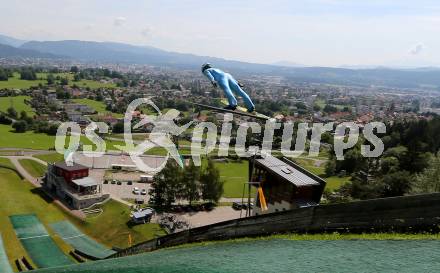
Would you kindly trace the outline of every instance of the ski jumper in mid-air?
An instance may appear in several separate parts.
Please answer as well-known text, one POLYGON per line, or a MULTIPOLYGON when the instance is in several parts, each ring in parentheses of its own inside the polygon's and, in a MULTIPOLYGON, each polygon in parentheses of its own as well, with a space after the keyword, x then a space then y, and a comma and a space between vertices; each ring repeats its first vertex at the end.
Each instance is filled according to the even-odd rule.
POLYGON ((227 98, 229 105, 224 108, 230 110, 235 110, 237 107, 237 101, 234 95, 234 93, 239 96, 242 97, 247 109, 247 111, 251 113, 255 110, 255 106, 247 93, 242 89, 237 81, 228 73, 226 73, 219 69, 213 67, 208 62, 202 66, 202 73, 210 80, 214 87, 217 87, 218 84, 224 92, 227 98))

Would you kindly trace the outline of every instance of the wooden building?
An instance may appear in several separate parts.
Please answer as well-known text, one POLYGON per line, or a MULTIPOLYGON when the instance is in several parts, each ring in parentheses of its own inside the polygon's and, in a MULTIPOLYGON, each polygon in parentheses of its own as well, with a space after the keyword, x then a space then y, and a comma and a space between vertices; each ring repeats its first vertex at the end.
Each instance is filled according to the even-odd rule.
POLYGON ((261 207, 258 191, 255 198, 255 202, 252 213, 254 215, 289 210, 311 206, 315 206, 319 204, 326 182, 321 178, 306 170, 290 160, 286 158, 279 159, 272 156, 258 157, 250 161, 249 170, 251 185, 262 189, 267 209, 261 207))

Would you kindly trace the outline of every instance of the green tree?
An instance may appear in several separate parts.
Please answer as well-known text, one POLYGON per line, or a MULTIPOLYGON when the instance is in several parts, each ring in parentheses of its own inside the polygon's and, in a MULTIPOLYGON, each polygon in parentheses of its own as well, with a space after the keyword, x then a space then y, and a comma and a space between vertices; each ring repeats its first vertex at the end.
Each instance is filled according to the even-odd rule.
POLYGON ((12 120, 4 115, 2 114, 0 114, 0 124, 4 124, 8 125, 12 124, 12 120))
POLYGON ((222 180, 221 182, 219 170, 216 168, 212 159, 208 158, 208 164, 206 168, 203 172, 200 179, 201 185, 202 199, 210 201, 216 204, 220 199, 224 191, 224 184, 222 180))
POLYGON ((324 108, 323 111, 327 113, 334 113, 338 111, 338 110, 335 106, 327 104, 324 108))
POLYGON ((64 86, 67 85, 68 85, 69 82, 67 78, 65 77, 63 77, 62 79, 61 77, 60 84, 64 86))
POLYGON ((24 110, 20 112, 20 119, 25 120, 29 117, 28 116, 26 112, 26 110, 25 112, 24 110))
POLYGON ((327 161, 327 162, 325 166, 325 173, 327 177, 334 176, 336 173, 336 163, 334 159, 332 160, 327 161))
POLYGON ((23 80, 36 80, 37 78, 37 76, 34 70, 35 69, 29 68, 22 68, 20 74, 20 78, 23 80))
POLYGON ((48 128, 47 132, 45 132, 49 135, 53 135, 52 136, 56 135, 58 129, 58 125, 54 124, 51 124, 48 128))
POLYGON ((17 118, 17 114, 16 110, 12 107, 9 107, 7 110, 8 115, 13 118, 17 118))
POLYGON ((78 73, 77 72, 74 76, 74 81, 77 82, 81 80, 80 74, 78 73))
POLYGON ((181 191, 181 183, 182 171, 181 169, 174 160, 169 160, 164 168, 158 173, 154 176, 153 181, 151 185, 150 196, 151 194, 150 202, 156 206, 168 208, 175 202, 177 193, 181 191))
POLYGON ((62 89, 58 89, 56 92, 57 99, 70 99, 70 93, 66 91, 65 91, 61 88, 62 89))
POLYGON ((440 192, 440 156, 439 152, 436 156, 432 156, 429 161, 428 167, 422 172, 418 174, 416 174, 414 182, 412 183, 412 187, 411 192, 416 193, 425 193, 440 192))
POLYGON ((26 132, 27 127, 27 123, 24 121, 20 121, 22 120, 15 122, 12 124, 12 128, 16 129, 15 130, 15 132, 20 133, 26 132))
POLYGON ((316 111, 316 112, 321 110, 321 108, 318 104, 314 104, 313 106, 313 110, 316 111))
POLYGON ((396 157, 392 156, 387 156, 389 157, 385 157, 381 158, 381 164, 380 162, 381 170, 382 174, 386 174, 391 172, 395 172, 399 170, 399 161, 396 157))
POLYGON ((383 176, 379 183, 381 183, 382 190, 381 197, 387 197, 402 196, 410 191, 411 187, 411 174, 407 171, 400 171, 392 173, 383 176))
POLYGON ((307 105, 306 107, 305 103, 301 102, 297 102, 296 104, 295 102, 295 106, 299 109, 307 109, 307 105))
POLYGON ((112 129, 112 132, 114 133, 121 134, 119 133, 124 133, 124 123, 122 122, 119 122, 115 123, 112 129))
POLYGON ((0 68, 0 81, 8 81, 8 77, 9 79, 7 72, 2 68, 0 68))
POLYGON ((50 73, 50 74, 47 75, 47 79, 45 80, 47 80, 47 84, 49 85, 53 85, 55 83, 55 79, 54 75, 50 73))
POLYGON ((192 202, 200 199, 200 167, 196 167, 191 159, 189 165, 184 168, 184 170, 182 180, 182 187, 183 189, 181 198, 182 197, 188 201, 191 206, 192 202))

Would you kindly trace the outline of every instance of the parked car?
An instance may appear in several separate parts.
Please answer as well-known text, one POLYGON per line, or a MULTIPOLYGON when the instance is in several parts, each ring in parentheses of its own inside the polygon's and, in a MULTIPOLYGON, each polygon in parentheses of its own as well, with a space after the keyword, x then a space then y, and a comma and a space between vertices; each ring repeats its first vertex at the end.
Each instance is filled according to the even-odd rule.
MULTIPOLYGON (((246 209, 245 210, 248 208, 248 203, 246 202, 244 203, 242 203, 242 209, 246 209)), ((249 205, 250 205, 250 209, 254 208, 253 207, 253 203, 251 202, 249 205)))
POLYGON ((111 184, 116 184, 116 180, 113 179, 111 182, 111 184))
POLYGON ((236 210, 240 210, 244 209, 244 207, 242 203, 240 202, 233 202, 232 204, 232 208, 236 210))
POLYGON ((140 191, 138 187, 134 187, 132 192, 134 193, 132 194, 139 195, 140 193, 140 191))
POLYGON ((141 195, 147 195, 147 190, 146 189, 142 189, 141 191, 141 195))
POLYGON ((127 180, 127 185, 132 185, 133 183, 133 181, 129 180, 128 182, 127 180))

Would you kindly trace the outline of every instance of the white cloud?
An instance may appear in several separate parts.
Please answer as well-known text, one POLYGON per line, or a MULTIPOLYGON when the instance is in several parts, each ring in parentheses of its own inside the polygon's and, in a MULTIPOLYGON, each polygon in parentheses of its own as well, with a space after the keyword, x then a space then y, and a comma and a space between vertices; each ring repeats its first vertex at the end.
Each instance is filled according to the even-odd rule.
POLYGON ((409 54, 414 55, 419 55, 425 48, 426 47, 422 44, 420 43, 416 45, 409 51, 409 54))
POLYGON ((83 28, 86 30, 90 30, 94 28, 96 26, 93 24, 88 24, 83 28))
POLYGON ((118 27, 123 25, 126 21, 127 19, 124 17, 116 17, 114 20, 114 26, 118 27))
POLYGON ((146 27, 143 29, 142 28, 141 35, 146 38, 151 38, 153 32, 153 28, 148 26, 146 27))

